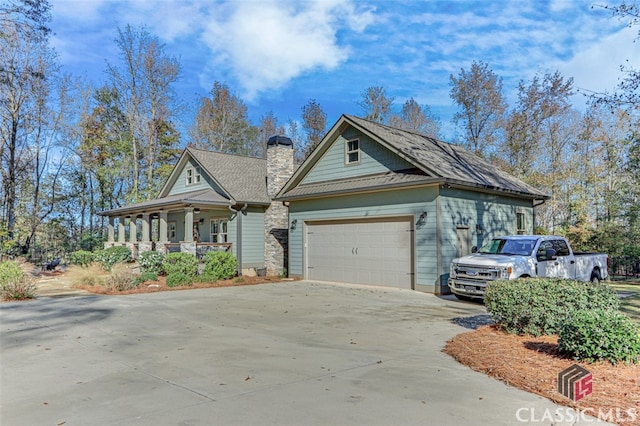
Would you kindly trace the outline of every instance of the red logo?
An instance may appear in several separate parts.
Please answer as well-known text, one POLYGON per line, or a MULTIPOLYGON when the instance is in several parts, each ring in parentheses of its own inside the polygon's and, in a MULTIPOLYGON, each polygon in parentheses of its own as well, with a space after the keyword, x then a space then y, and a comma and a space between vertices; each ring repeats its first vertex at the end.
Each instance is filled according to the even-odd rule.
POLYGON ((558 375, 558 392, 574 401, 577 401, 591 394, 593 389, 592 378, 592 374, 587 370, 576 364, 575 364, 561 371, 558 375))

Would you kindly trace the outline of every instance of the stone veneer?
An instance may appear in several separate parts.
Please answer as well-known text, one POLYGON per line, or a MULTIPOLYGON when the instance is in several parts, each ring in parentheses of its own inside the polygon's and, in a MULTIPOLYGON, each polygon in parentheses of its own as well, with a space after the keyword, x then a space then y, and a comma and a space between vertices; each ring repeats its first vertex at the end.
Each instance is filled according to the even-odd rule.
MULTIPOLYGON (((288 208, 280 201, 273 201, 264 214, 265 231, 265 265, 267 275, 276 276, 281 275, 288 263, 288 208)), ((275 145, 267 145, 267 190, 269 197, 273 199, 293 174, 294 164, 293 157, 294 151, 291 145, 275 145)))

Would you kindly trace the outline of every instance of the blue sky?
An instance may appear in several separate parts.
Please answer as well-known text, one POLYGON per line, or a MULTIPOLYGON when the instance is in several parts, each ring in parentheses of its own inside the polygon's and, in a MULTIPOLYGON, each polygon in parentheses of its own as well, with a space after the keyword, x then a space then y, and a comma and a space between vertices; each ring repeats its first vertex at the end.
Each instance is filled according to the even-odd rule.
MULTIPOLYGON (((52 43, 59 55, 64 71, 99 84, 104 81, 106 62, 118 63, 115 41, 118 27, 144 25, 165 44, 166 53, 181 59, 182 75, 176 89, 183 102, 193 106, 199 96, 206 96, 216 80, 225 83, 248 104, 251 119, 257 123, 261 115, 271 111, 283 122, 290 118, 299 121, 302 106, 313 98, 325 109, 330 127, 343 113, 362 115, 361 94, 368 86, 383 85, 398 109, 411 96, 441 118, 444 140, 455 141, 456 133, 451 118, 456 109, 449 96, 450 76, 470 67, 472 61, 483 61, 503 79, 505 93, 511 106, 515 104, 517 83, 521 80, 529 81, 536 73, 560 71, 565 78, 574 77, 574 88, 595 91, 612 90, 620 76, 619 66, 627 61, 640 69, 640 47, 634 41, 638 28, 631 28, 591 1, 570 0, 542 1, 495 0, 491 1, 372 1, 358 0, 276 1, 254 0, 232 1, 140 0, 50 0, 52 7, 52 43)), ((577 94, 573 105, 584 109, 585 97, 577 94)))

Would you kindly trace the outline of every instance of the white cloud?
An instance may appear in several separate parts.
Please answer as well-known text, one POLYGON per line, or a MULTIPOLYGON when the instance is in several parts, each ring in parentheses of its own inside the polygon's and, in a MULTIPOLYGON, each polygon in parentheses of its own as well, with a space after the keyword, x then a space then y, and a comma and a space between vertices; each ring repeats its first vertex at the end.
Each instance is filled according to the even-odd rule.
POLYGON ((339 1, 320 1, 297 3, 271 1, 265 2, 237 2, 223 10, 213 10, 203 34, 203 40, 213 50, 212 67, 230 67, 234 76, 239 82, 244 91, 243 96, 250 100, 262 92, 282 87, 290 80, 306 72, 317 69, 332 70, 349 57, 350 47, 338 43, 337 32, 346 26, 361 31, 373 20, 369 11, 358 12, 352 4, 339 1))

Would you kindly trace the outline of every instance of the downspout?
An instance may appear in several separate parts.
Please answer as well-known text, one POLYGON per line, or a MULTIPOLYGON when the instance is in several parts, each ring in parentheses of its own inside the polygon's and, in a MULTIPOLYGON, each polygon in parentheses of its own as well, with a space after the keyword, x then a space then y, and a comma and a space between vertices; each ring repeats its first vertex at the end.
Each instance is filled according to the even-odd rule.
POLYGON ((237 218, 238 218, 238 222, 236 231, 237 259, 237 264, 238 262, 237 271, 237 275, 240 276, 242 275, 242 216, 242 212, 246 210, 247 204, 245 203, 243 207, 238 210, 234 209, 232 204, 229 205, 229 210, 235 213, 237 218))
MULTIPOLYGON (((532 207, 533 225, 534 227, 532 231, 533 231, 533 234, 535 234, 535 225, 536 221, 535 208, 536 207, 543 205, 546 201, 546 199, 542 199, 540 203, 538 204, 533 204, 532 207)), ((534 200, 533 200, 534 202, 536 201, 534 200)))

